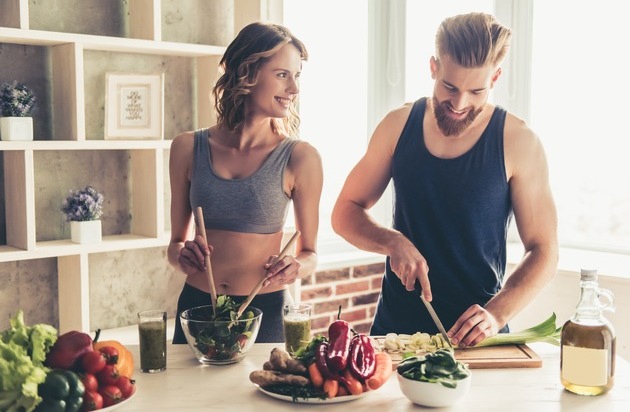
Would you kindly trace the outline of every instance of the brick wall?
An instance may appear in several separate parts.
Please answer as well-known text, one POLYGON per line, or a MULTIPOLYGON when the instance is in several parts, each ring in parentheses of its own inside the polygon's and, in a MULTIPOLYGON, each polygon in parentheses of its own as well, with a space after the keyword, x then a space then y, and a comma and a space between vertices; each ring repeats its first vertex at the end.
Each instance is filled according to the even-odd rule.
POLYGON ((313 304, 312 319, 312 331, 314 335, 320 333, 327 335, 328 326, 337 318, 339 308, 341 304, 341 318, 350 323, 353 329, 359 333, 368 333, 370 328, 381 286, 382 278, 384 271, 384 263, 378 263, 369 265, 350 267, 340 269, 319 271, 308 277, 302 279, 301 286, 301 302, 313 304))

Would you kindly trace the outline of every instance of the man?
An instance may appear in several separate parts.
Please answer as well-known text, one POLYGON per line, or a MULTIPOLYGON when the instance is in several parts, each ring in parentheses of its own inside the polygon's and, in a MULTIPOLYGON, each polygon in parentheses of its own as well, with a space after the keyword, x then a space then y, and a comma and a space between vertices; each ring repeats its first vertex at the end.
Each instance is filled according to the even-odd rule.
POLYGON ((501 73, 500 65, 509 48, 511 32, 488 14, 470 13, 443 20, 436 37, 436 55, 430 59, 431 76, 435 81, 432 99, 423 98, 387 113, 374 132, 366 153, 350 173, 333 210, 332 223, 335 231, 356 247, 386 255, 386 271, 371 334, 438 332, 419 297, 420 289, 426 300, 431 301, 446 328, 453 344, 463 347, 473 345, 501 331, 508 331, 507 322, 530 302, 555 273, 558 258, 556 210, 549 184, 546 157, 540 141, 521 119, 488 102, 488 96, 501 73), (369 216, 368 211, 382 195, 391 178, 394 190, 394 222, 392 230, 381 226, 369 216), (504 280, 506 261, 506 233, 513 215, 526 253, 511 275, 504 280))

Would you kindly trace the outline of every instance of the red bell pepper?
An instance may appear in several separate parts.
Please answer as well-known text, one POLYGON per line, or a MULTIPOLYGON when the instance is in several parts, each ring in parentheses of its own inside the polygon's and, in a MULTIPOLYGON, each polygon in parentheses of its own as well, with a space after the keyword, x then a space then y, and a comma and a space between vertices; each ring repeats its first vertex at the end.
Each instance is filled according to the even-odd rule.
POLYGON ((322 375, 326 379, 331 379, 336 380, 338 377, 338 375, 333 373, 329 368, 327 364, 327 355, 329 348, 328 342, 321 342, 318 346, 315 355, 315 361, 317 368, 322 375))
POLYGON ((348 368, 353 376, 357 379, 363 382, 373 375, 375 370, 375 350, 368 336, 362 334, 358 334, 353 337, 351 341, 350 358, 348 368))
POLYGON ((341 310, 341 305, 339 308, 338 320, 334 321, 329 327, 328 334, 330 345, 327 356, 327 364, 329 368, 333 373, 337 373, 341 371, 346 367, 348 360, 350 349, 351 338, 350 325, 346 321, 339 319, 341 310))
MULTIPOLYGON (((51 368, 68 369, 73 369, 78 370, 78 359, 85 353, 93 350, 93 341, 90 335, 77 331, 70 331, 59 336, 46 358, 45 365, 51 368)), ((100 333, 100 330, 96 330, 96 339, 100 333)))

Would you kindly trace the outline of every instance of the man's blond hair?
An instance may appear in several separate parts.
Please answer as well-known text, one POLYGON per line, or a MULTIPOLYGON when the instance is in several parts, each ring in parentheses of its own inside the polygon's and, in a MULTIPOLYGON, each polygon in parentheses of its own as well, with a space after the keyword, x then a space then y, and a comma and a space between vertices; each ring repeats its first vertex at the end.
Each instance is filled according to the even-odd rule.
POLYGON ((507 53, 509 48, 512 33, 510 29, 498 22, 494 16, 483 13, 470 13, 449 17, 443 21, 437 31, 436 38, 436 56, 438 60, 445 56, 450 56, 454 62, 464 67, 471 68, 482 67, 488 65, 499 66, 507 53))

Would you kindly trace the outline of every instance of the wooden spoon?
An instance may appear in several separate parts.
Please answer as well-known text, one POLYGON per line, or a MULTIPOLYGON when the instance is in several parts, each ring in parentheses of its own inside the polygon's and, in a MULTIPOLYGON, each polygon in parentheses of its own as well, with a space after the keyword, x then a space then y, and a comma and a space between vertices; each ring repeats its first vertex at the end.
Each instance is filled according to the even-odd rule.
MULTIPOLYGON (((205 255, 205 262, 207 271, 207 275, 210 289, 211 299, 213 311, 213 314, 216 318, 216 312, 217 294, 213 278, 213 274, 211 266, 210 255, 205 255)), ((208 244, 205 227, 202 208, 197 206, 196 212, 197 232, 201 234, 206 244, 208 244)))
MULTIPOLYGON (((244 311, 251 302, 256 295, 261 289, 264 283, 267 279, 267 275, 260 280, 260 281, 254 288, 250 294, 241 305, 238 310, 237 315, 237 319, 240 318, 244 311)), ((278 255, 271 263, 270 267, 287 255, 287 253, 292 246, 300 235, 300 231, 296 231, 292 236, 278 255)))

